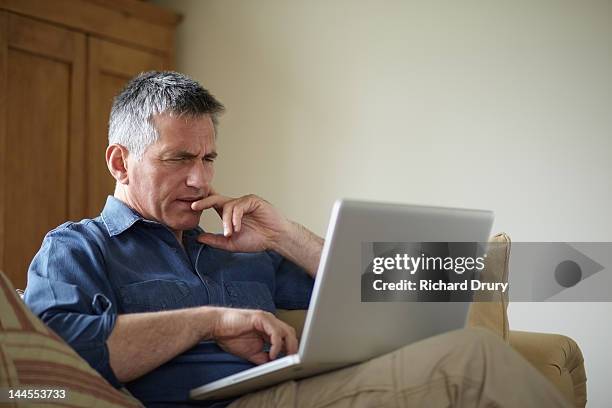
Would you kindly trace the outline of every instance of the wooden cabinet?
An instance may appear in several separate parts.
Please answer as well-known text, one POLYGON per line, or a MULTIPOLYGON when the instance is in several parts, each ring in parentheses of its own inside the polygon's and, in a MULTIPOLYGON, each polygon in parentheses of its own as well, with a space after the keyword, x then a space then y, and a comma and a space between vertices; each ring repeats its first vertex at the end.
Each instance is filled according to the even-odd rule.
POLYGON ((83 214, 83 180, 82 175, 83 155, 76 153, 83 150, 85 122, 85 61, 86 39, 82 33, 74 32, 10 13, 2 13, 1 18, 3 66, 2 93, 6 96, 2 112, 3 136, 2 140, 3 208, 3 238, 4 268, 15 283, 21 286, 25 283, 23 273, 45 234, 53 226, 83 214))
POLYGON ((107 196, 113 193, 114 181, 107 171, 104 155, 107 144, 108 117, 113 98, 129 78, 142 71, 172 68, 174 28, 180 19, 177 15, 149 4, 132 0, 113 1, 97 0, 56 0, 52 2, 38 0, 0 1, 0 265, 16 287, 25 287, 28 267, 46 232, 65 221, 98 216, 107 196))

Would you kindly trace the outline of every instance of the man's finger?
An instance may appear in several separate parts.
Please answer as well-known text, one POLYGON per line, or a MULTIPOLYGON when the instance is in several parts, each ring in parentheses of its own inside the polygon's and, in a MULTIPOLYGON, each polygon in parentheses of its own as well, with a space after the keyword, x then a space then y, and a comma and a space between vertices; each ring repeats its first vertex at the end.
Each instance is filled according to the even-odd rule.
POLYGON ((207 209, 213 207, 221 217, 220 211, 226 203, 232 200, 232 198, 227 197, 220 195, 214 194, 216 195, 210 195, 200 200, 193 202, 191 205, 192 210, 199 211, 207 209))
MULTIPOLYGON (((263 320, 263 330, 269 338, 269 342, 271 346, 269 354, 271 360, 275 359, 283 348, 284 344, 282 335, 283 333, 282 329, 273 324, 275 319, 273 315, 271 320, 263 320)), ((282 325, 282 322, 278 321, 281 325, 282 325)))
POLYGON ((231 246, 230 242, 228 238, 220 234, 216 234, 204 232, 197 237, 197 240, 201 243, 206 244, 213 247, 226 250, 230 250, 231 246))
POLYGON ((276 358, 282 349, 283 347, 283 340, 281 336, 276 333, 275 333, 270 336, 270 340, 271 346, 269 355, 271 360, 277 359, 276 358))
POLYGON ((285 338, 285 342, 287 354, 296 354, 298 350, 298 341, 295 335, 290 331, 285 338))
POLYGON ((236 200, 236 202, 233 206, 233 211, 232 222, 234 229, 234 231, 239 232, 242 225, 242 221, 244 214, 248 214, 256 210, 257 206, 257 202, 256 197, 250 195, 248 196, 244 196, 236 200))
POLYGON ((263 364, 269 362, 270 360, 268 353, 262 351, 247 358, 250 361, 255 364, 263 364))
POLYGON ((237 205, 237 206, 234 207, 233 212, 232 219, 232 223, 234 227, 235 232, 239 232, 241 228, 242 219, 243 215, 243 211, 241 207, 237 205))
POLYGON ((232 219, 233 209, 235 204, 230 203, 223 206, 222 218, 223 228, 223 236, 227 237, 231 236, 233 232, 233 226, 232 219))

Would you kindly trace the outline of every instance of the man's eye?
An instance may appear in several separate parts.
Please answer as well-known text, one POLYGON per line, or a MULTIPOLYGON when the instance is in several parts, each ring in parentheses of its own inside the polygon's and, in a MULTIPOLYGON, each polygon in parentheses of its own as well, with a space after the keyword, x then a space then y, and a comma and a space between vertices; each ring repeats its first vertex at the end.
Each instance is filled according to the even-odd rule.
POLYGON ((208 162, 212 162, 210 163, 214 162, 215 158, 210 157, 206 157, 205 156, 204 161, 208 162))
POLYGON ((188 160, 187 158, 183 158, 178 157, 174 158, 168 158, 161 160, 164 162, 170 164, 182 164, 187 162, 188 160))

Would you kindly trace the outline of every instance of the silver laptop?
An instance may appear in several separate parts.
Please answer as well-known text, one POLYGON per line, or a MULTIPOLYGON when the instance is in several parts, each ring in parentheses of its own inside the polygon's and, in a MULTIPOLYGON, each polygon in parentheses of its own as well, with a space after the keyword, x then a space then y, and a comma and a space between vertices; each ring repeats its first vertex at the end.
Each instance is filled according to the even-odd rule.
POLYGON ((192 399, 220 399, 238 396, 288 380, 306 377, 365 361, 428 337, 464 327, 469 303, 415 302, 361 302, 362 242, 487 242, 493 220, 493 213, 488 211, 380 203, 338 199, 333 208, 298 353, 280 358, 193 389, 190 393, 192 399))

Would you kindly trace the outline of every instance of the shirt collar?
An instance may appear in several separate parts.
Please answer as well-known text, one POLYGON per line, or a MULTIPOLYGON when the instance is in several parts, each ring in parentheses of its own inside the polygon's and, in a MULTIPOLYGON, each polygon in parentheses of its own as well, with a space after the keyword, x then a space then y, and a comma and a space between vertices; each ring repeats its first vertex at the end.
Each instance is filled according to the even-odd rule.
POLYGON ((140 220, 143 220, 142 216, 118 199, 113 196, 108 196, 105 206, 102 212, 102 218, 110 236, 115 236, 120 234, 129 228, 135 223, 140 220))

